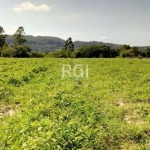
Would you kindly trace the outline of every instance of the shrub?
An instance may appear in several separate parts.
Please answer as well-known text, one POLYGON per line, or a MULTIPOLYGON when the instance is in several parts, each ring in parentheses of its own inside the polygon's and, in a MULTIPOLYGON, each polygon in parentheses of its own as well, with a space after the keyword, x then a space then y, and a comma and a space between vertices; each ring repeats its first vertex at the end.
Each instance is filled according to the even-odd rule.
POLYGON ((71 51, 63 49, 60 51, 58 51, 50 53, 49 57, 50 55, 50 57, 59 58, 66 58, 71 57, 71 51))
POLYGON ((1 53, 1 57, 14 57, 15 51, 15 49, 11 47, 3 47, 1 53))
POLYGON ((16 46, 15 47, 15 52, 14 57, 19 57, 24 58, 25 57, 29 57, 30 55, 31 50, 30 50, 29 46, 25 45, 18 45, 16 46))
POLYGON ((8 84, 13 84, 11 85, 19 86, 21 83, 21 81, 15 78, 11 77, 8 82, 8 84))
POLYGON ((138 55, 138 59, 142 59, 143 57, 140 55, 138 55))
POLYGON ((42 58, 46 56, 46 53, 42 52, 32 52, 30 57, 35 58, 42 58))

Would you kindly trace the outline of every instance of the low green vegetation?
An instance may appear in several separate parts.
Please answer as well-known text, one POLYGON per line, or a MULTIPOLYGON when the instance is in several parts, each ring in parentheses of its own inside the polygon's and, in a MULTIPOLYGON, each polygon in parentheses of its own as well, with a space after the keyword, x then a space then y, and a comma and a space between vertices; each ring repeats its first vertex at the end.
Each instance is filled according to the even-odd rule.
POLYGON ((127 150, 146 150, 150 149, 150 70, 150 59, 101 59, 97 58, 85 59, 59 59, 55 58, 35 59, 31 58, 23 59, 22 58, 18 59, 15 58, 11 59, 1 58, 0 61, 0 143, 0 150, 44 150, 48 149, 53 150, 114 150, 120 149, 127 150), (62 78, 62 64, 69 64, 72 68, 77 64, 88 65, 89 69, 89 78, 83 78, 69 77, 62 78))

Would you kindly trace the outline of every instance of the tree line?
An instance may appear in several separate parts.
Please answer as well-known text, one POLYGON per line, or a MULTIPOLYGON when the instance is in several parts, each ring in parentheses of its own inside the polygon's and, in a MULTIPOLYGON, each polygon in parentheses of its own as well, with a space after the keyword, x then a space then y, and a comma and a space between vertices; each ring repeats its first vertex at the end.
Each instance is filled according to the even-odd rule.
MULTIPOLYGON (((64 44, 59 50, 52 52, 42 52, 32 51, 31 53, 31 49, 27 43, 27 41, 25 37, 25 32, 23 27, 19 27, 13 36, 13 42, 11 42, 11 44, 6 42, 7 35, 3 33, 5 33, 3 27, 0 26, 0 56, 3 57, 36 57, 34 58, 41 57, 46 57, 65 58, 113 58, 117 57, 126 58, 124 57, 133 58, 142 58, 144 57, 149 58, 150 56, 150 48, 144 49, 146 50, 141 50, 137 47, 134 46, 132 47, 128 45, 121 45, 117 47, 113 47, 113 44, 106 45, 102 45, 102 43, 96 42, 91 42, 88 44, 84 46, 79 46, 79 48, 75 49, 74 43, 72 42, 72 38, 70 37, 65 41, 64 42, 63 40, 64 44)), ((59 38, 56 38, 58 43, 62 44, 62 40, 61 43, 60 43, 59 38)), ((80 44, 82 43, 78 42, 76 43, 80 44)), ((83 43, 86 44, 86 42, 83 43)), ((51 41, 46 41, 49 42, 51 41)))
MULTIPOLYGON (((66 47, 65 45, 62 49, 62 50, 55 52, 51 53, 50 55, 51 57, 64 58, 69 58, 67 57, 76 58, 113 58, 117 57, 126 58, 142 58, 144 57, 149 58, 150 56, 150 48, 146 48, 148 49, 142 51, 138 49, 139 48, 134 46, 132 47, 128 46, 130 45, 123 45, 116 48, 110 48, 109 46, 103 45, 92 45, 88 46, 84 46, 80 48, 75 50, 71 48, 70 49, 66 47)), ((73 44, 70 37, 65 43, 66 46, 67 43, 69 48, 70 43, 71 44, 70 48, 73 44)))

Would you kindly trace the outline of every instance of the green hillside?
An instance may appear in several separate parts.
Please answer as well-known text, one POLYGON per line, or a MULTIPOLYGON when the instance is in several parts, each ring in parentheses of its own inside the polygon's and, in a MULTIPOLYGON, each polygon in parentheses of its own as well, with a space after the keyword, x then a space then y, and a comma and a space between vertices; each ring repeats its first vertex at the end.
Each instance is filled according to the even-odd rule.
MULTIPOLYGON (((31 36, 27 35, 26 37, 27 43, 30 47, 32 50, 33 51, 45 51, 50 52, 56 50, 61 49, 64 44, 64 43, 66 39, 63 40, 63 39, 57 37, 45 36, 40 36, 34 37, 36 36, 31 36)), ((122 45, 110 43, 99 42, 97 41, 92 41, 88 42, 84 41, 74 41, 75 49, 76 49, 80 48, 84 46, 99 45, 105 45, 110 47, 111 48, 115 48, 120 46, 122 45)), ((10 45, 13 44, 13 37, 12 35, 8 35, 7 39, 6 37, 6 42, 10 44, 10 45)), ((150 48, 150 46, 145 46, 141 47, 139 47, 138 46, 139 50, 144 50, 148 48, 150 48)))
MULTIPOLYGON (((64 44, 64 43, 66 39, 64 40, 56 37, 46 36, 40 36, 34 37, 36 36, 31 36, 27 35, 26 37, 25 35, 27 42, 27 43, 30 47, 32 50, 33 51, 45 51, 49 52, 55 50, 61 49, 64 44)), ((89 42, 81 41, 74 41, 75 49, 76 49, 80 48, 84 46, 97 45, 106 45, 110 47, 111 48, 117 47, 120 45, 110 43, 106 43, 94 41, 89 42)), ((13 44, 13 37, 12 35, 8 35, 7 39, 6 37, 6 42, 10 44, 9 45, 13 44)))
MULTIPOLYGON (((30 47, 32 51, 47 51, 49 52, 54 50, 61 49, 62 45, 63 47, 64 42, 65 41, 61 39, 56 37, 39 36, 36 37, 32 36, 25 36, 27 41, 27 43, 30 47)), ((13 37, 12 35, 8 35, 7 39, 6 37, 6 42, 10 44, 9 45, 13 44, 13 37)))

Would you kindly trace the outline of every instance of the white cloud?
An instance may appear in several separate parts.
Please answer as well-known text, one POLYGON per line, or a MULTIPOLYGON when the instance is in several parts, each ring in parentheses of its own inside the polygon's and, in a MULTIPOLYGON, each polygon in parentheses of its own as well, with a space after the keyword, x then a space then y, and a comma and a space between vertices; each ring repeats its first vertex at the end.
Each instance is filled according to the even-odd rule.
POLYGON ((18 13, 24 11, 42 11, 47 12, 51 9, 50 8, 48 5, 44 4, 37 6, 36 6, 33 4, 29 2, 25 2, 19 5, 17 5, 13 7, 13 11, 17 12, 18 13))

